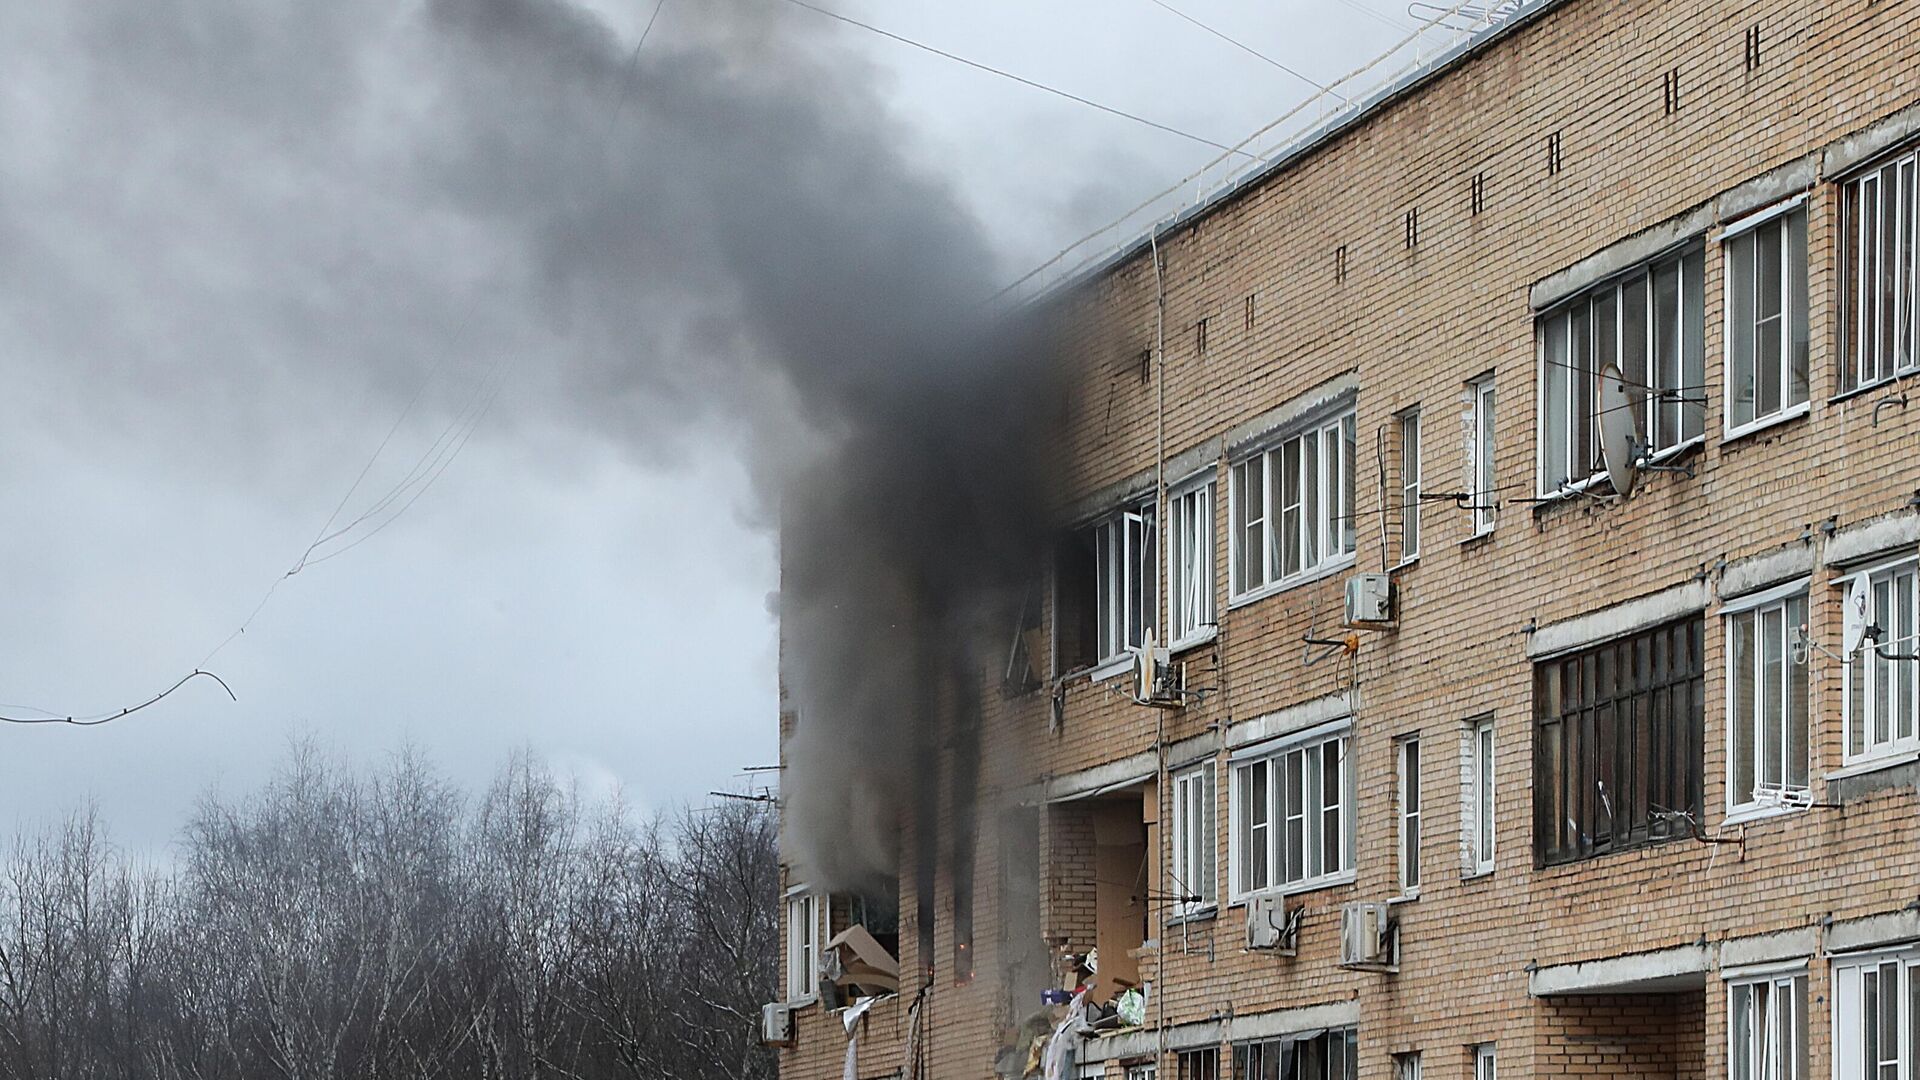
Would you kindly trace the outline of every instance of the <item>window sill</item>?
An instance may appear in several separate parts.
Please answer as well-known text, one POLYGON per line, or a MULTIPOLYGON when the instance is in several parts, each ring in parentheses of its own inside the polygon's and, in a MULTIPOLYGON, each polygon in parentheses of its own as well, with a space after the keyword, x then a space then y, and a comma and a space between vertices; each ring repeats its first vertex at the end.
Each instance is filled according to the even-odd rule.
POLYGON ((1484 529, 1476 530, 1466 537, 1459 541, 1459 547, 1466 548, 1478 545, 1490 539, 1496 531, 1496 527, 1489 527, 1484 529))
POLYGON ((1796 405, 1750 422, 1740 427, 1725 429, 1721 444, 1733 443, 1751 437, 1809 415, 1810 411, 1810 402, 1802 402, 1796 405))
POLYGON ((1209 904, 1204 907, 1181 914, 1170 916, 1165 921, 1165 925, 1169 927, 1198 924, 1215 920, 1219 914, 1218 905, 1209 904))
POLYGON ((1909 764, 1920 760, 1920 749, 1908 749, 1889 752, 1853 762, 1824 775, 1825 780, 1830 781, 1847 779, 1909 764))
POLYGON ((1477 868, 1462 871, 1462 883, 1474 883, 1490 879, 1495 876, 1495 869, 1491 867, 1477 868))
POLYGON ((812 993, 798 997, 790 997, 784 1003, 789 1009, 797 1011, 818 1004, 819 998, 817 991, 812 993))
POLYGON ((1287 897, 1325 889, 1353 884, 1356 879, 1356 871, 1348 870, 1335 875, 1325 876, 1292 884, 1257 890, 1231 898, 1230 907, 1244 906, 1250 900, 1267 897, 1287 897))
POLYGON ((1218 637, 1218 624, 1209 624, 1201 631, 1171 643, 1167 647, 1171 654, 1177 654, 1213 643, 1218 637))
MULTIPOLYGON (((1603 470, 1578 481, 1570 481, 1550 490, 1537 492, 1535 511, 1536 517, 1552 508, 1565 505, 1582 495, 1603 499, 1614 496, 1608 472, 1603 470)), ((1707 437, 1702 433, 1647 455, 1642 468, 1661 466, 1704 449, 1707 437)), ((1794 418, 1783 414, 1766 420, 1767 426, 1794 418)))
POLYGON ((1086 671, 1089 681, 1095 683, 1105 682, 1125 673, 1133 668, 1136 662, 1131 654, 1123 654, 1117 657, 1103 661, 1086 671))
POLYGON ((1722 827, 1751 824, 1769 820, 1797 815, 1805 812, 1805 807, 1769 806, 1755 804, 1734 808, 1725 815, 1720 823, 1722 827))
POLYGON ((1325 563, 1315 569, 1249 591, 1229 600, 1228 609, 1233 610, 1290 590, 1328 578, 1353 567, 1357 562, 1357 552, 1341 556, 1337 561, 1325 563))
POLYGON ((1830 404, 1836 404, 1869 394, 1920 374, 1920 366, 1902 371, 1897 371, 1891 376, 1859 385, 1831 396, 1826 400, 1830 404))

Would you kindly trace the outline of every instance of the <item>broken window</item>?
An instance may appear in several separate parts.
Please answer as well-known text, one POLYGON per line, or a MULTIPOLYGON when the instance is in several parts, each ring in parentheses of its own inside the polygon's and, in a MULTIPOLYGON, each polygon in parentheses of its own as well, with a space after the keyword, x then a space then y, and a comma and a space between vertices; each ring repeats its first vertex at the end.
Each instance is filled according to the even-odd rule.
POLYGON ((1232 471, 1232 592, 1237 598, 1350 561, 1355 551, 1353 502, 1354 476, 1355 416, 1351 409, 1287 436, 1277 444, 1236 463, 1232 471))
POLYGON ((1840 390, 1844 392, 1881 382, 1920 368, 1920 352, 1915 349, 1916 253, 1916 218, 1920 216, 1920 184, 1916 184, 1916 155, 1911 150, 1844 183, 1840 227, 1840 390))
POLYGON ((1916 591, 1920 578, 1915 562, 1910 562, 1864 571, 1839 583, 1848 587, 1857 576, 1866 578, 1872 601, 1872 621, 1882 633, 1878 641, 1863 644, 1846 665, 1845 721, 1847 762, 1911 750, 1920 743, 1920 662, 1895 658, 1920 653, 1920 592, 1916 591))
POLYGON ((810 998, 817 994, 820 950, 818 905, 816 896, 801 886, 789 892, 787 900, 787 999, 792 1001, 810 998))
POLYGON ((1726 299, 1728 307, 1728 334, 1726 376, 1727 425, 1729 433, 1804 410, 1809 400, 1806 237, 1805 210, 1795 209, 1773 217, 1722 241, 1726 259, 1726 299))
POLYGON ((1125 509, 1076 532, 1062 547, 1056 571, 1056 633, 1058 670, 1064 672, 1111 662, 1142 646, 1148 631, 1157 623, 1157 572, 1155 515, 1151 501, 1125 509))
POLYGON ((1175 897, 1172 910, 1176 917, 1190 915, 1214 906, 1215 831, 1214 826, 1215 790, 1214 767, 1211 762, 1176 775, 1172 778, 1172 853, 1171 884, 1175 897))
POLYGON ((1570 862, 1607 852, 1692 835, 1700 828, 1704 717, 1703 618, 1693 616, 1538 664, 1535 669, 1535 832, 1537 857, 1542 866, 1570 862))
POLYGON ((1278 1039, 1236 1044, 1234 1048, 1234 1075, 1237 1080, 1354 1080, 1358 1076, 1357 1035, 1356 1029, 1349 1028, 1285 1036, 1278 1039))
POLYGON ((1728 667, 1730 747, 1727 803, 1730 810, 1753 809, 1763 804, 1778 806, 1780 793, 1808 790, 1808 668, 1805 656, 1794 657, 1793 637, 1806 622, 1806 595, 1798 593, 1725 614, 1728 667))
POLYGON ((1215 623, 1213 517, 1214 482, 1209 480, 1175 492, 1168 500, 1170 562, 1168 579, 1170 624, 1169 640, 1176 645, 1194 640, 1213 628, 1215 623))
POLYGON ((1638 443, 1652 454, 1675 448, 1704 435, 1703 284, 1704 253, 1697 243, 1580 295, 1544 315, 1539 321, 1539 440, 1538 484, 1541 495, 1582 487, 1606 472, 1600 453, 1598 389, 1600 373, 1610 364, 1617 367, 1627 390, 1638 443))
POLYGON ((831 897, 826 904, 829 936, 822 947, 819 963, 821 992, 834 1008, 870 996, 898 991, 899 909, 895 898, 844 894, 831 897))
POLYGON ((1421 1054, 1417 1052, 1408 1052, 1394 1055, 1393 1059, 1394 1065, 1393 1075, 1395 1080, 1421 1080, 1422 1072, 1421 1054))
POLYGON ((1310 887, 1339 878, 1352 869, 1353 796, 1347 752, 1349 739, 1344 723, 1339 730, 1306 734, 1234 766, 1229 850, 1235 898, 1267 889, 1286 887, 1310 887))
POLYGON ((1807 975, 1800 973, 1743 981, 1730 981, 1728 1016, 1730 1080, 1806 1080, 1808 1074, 1806 996, 1807 975))

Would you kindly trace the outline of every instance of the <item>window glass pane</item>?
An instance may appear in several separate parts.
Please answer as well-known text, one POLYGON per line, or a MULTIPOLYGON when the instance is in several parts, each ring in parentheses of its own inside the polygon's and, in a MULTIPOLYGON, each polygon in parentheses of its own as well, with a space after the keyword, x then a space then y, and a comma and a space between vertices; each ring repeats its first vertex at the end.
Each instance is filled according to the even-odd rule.
POLYGON ((1475 479, 1476 503, 1475 521, 1477 529, 1487 529, 1493 526, 1497 512, 1498 493, 1495 486, 1495 390, 1490 380, 1479 388, 1477 419, 1478 442, 1475 457, 1478 474, 1475 479))
POLYGON ((1898 233, 1900 213, 1899 186, 1891 168, 1882 170, 1879 188, 1877 282, 1878 354, 1881 360, 1879 376, 1891 376, 1894 363, 1902 344, 1896 340, 1898 233))
POLYGON ((1247 591, 1263 581, 1266 563, 1264 516, 1265 495, 1264 456, 1257 455, 1235 468, 1237 520, 1236 532, 1239 554, 1235 569, 1238 576, 1234 584, 1236 593, 1247 591))
POLYGON ((1860 185, 1861 209, 1858 237, 1861 253, 1861 264, 1858 291, 1860 303, 1856 328, 1860 341, 1860 381, 1864 383, 1879 379, 1882 373, 1879 361, 1881 350, 1879 309, 1880 303, 1880 177, 1875 174, 1862 179, 1860 185))
POLYGON ((1305 851, 1306 847, 1305 824, 1305 754, 1299 750, 1285 755, 1282 781, 1284 830, 1282 838, 1283 856, 1283 880, 1289 882, 1301 880, 1305 875, 1305 851))
POLYGON ((1683 389, 1686 380, 1681 376, 1680 271, 1678 261, 1666 263, 1656 268, 1652 276, 1652 329, 1655 377, 1651 382, 1663 391, 1652 409, 1657 421, 1649 434, 1650 440, 1657 448, 1675 444, 1684 439, 1680 397, 1699 397, 1701 392, 1683 389))
POLYGON ((1342 445, 1341 463, 1343 467, 1339 478, 1340 496, 1338 515, 1335 524, 1340 536, 1339 550, 1343 554, 1350 554, 1356 550, 1354 500, 1356 461, 1356 416, 1348 415, 1341 421, 1342 445))
POLYGON ((1284 444, 1281 455, 1280 470, 1280 520, 1279 524, 1281 552, 1280 576, 1297 573, 1302 568, 1301 529, 1301 440, 1293 439, 1284 444))
POLYGON ((1751 802, 1756 781, 1755 746, 1756 679, 1755 672, 1755 615, 1744 613, 1728 619, 1730 680, 1732 696, 1731 730, 1732 750, 1731 801, 1736 805, 1751 802))
POLYGON ((1302 505, 1300 528, 1301 555, 1299 563, 1290 565, 1289 572, 1312 568, 1320 561, 1322 524, 1321 495, 1324 483, 1320 450, 1322 439, 1310 433, 1298 440, 1301 456, 1299 481, 1302 505))
POLYGON ((1594 359, 1590 312, 1586 305, 1577 305, 1572 313, 1573 325, 1571 344, 1573 370, 1572 374, 1570 417, 1572 428, 1569 452, 1569 479, 1576 481, 1589 477, 1597 443, 1594 433, 1592 400, 1597 365, 1594 359))
POLYGON ((1809 392, 1809 354, 1806 216, 1804 211, 1797 211, 1787 216, 1784 224, 1787 244, 1785 293, 1784 302, 1788 326, 1786 387, 1784 405, 1794 405, 1807 402, 1809 392))
POLYGON ((1750 423, 1758 413, 1758 337, 1756 331, 1757 308, 1754 300, 1757 287, 1756 251, 1757 243, 1755 231, 1736 236, 1728 245, 1727 299, 1730 310, 1729 321, 1727 406, 1732 427, 1738 427, 1750 423))
POLYGON ((1785 640, 1784 609, 1772 608, 1761 612, 1759 618, 1761 634, 1761 711, 1760 715, 1761 751, 1758 783, 1778 788, 1784 784, 1785 694, 1785 640))
MULTIPOLYGON (((1809 702, 1809 658, 1803 655, 1796 660, 1790 653, 1788 666, 1786 753, 1786 784, 1799 789, 1807 788, 1810 751, 1808 724, 1809 702)), ((1790 635, 1807 623, 1807 601, 1803 596, 1787 601, 1785 618, 1790 635)))
POLYGON ((1491 863, 1494 846, 1494 756, 1492 727, 1489 723, 1482 726, 1477 733, 1477 749, 1476 753, 1478 805, 1476 809, 1478 832, 1476 854, 1482 864, 1491 863))
POLYGON ((1420 442, 1420 418, 1416 413, 1403 418, 1401 422, 1401 496, 1400 517, 1402 528, 1402 559, 1410 558, 1418 554, 1420 547, 1420 505, 1419 501, 1421 449, 1420 442))
POLYGON ((1634 406, 1635 428, 1643 438, 1658 438, 1658 432, 1651 423, 1647 410, 1649 398, 1645 388, 1653 383, 1655 377, 1649 364, 1649 275, 1640 275, 1625 283, 1621 289, 1619 364, 1625 382, 1629 400, 1634 406))
POLYGON ((1344 832, 1342 828, 1342 740, 1323 744, 1321 749, 1322 847, 1321 873, 1329 873, 1344 869, 1344 832))
POLYGON ((1682 440, 1698 437, 1704 432, 1706 405, 1706 381, 1704 365, 1704 247, 1697 247, 1682 257, 1681 291, 1682 299, 1681 337, 1682 341, 1682 389, 1689 400, 1682 405, 1682 440))
MULTIPOLYGON (((1916 642, 1914 571, 1904 571, 1895 575, 1891 592, 1896 601, 1891 631, 1895 639, 1888 650, 1901 655, 1920 653, 1920 642, 1916 642)), ((1896 661, 1897 669, 1894 707, 1896 711, 1894 726, 1897 738, 1911 738, 1914 734, 1916 719, 1916 679, 1920 677, 1920 664, 1912 661, 1896 661)))
POLYGON ((1753 1038, 1751 985, 1735 985, 1730 990, 1729 1023, 1731 1080, 1756 1080, 1753 1068, 1753 1038))
POLYGON ((1860 312, 1860 293, 1863 276, 1859 238, 1861 205, 1861 180, 1844 185, 1842 193, 1841 222, 1839 230, 1839 288, 1840 360, 1839 387, 1843 391, 1853 388, 1859 381, 1862 342, 1858 327, 1860 312))
MULTIPOLYGON (((1571 358, 1569 340, 1571 329, 1571 313, 1563 313, 1546 321, 1543 345, 1543 390, 1540 489, 1551 492, 1570 477, 1569 445, 1571 426, 1570 414, 1571 358)), ((1476 475, 1472 485, 1477 487, 1477 470, 1471 470, 1476 475)))

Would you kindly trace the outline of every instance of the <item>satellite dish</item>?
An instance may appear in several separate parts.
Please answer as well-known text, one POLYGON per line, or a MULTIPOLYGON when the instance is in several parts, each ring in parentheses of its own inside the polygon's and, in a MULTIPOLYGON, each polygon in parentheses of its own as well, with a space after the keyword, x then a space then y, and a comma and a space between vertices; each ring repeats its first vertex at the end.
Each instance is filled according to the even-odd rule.
POLYGON ((1865 639, 1873 618, 1872 595, 1865 575, 1856 575, 1853 579, 1843 605, 1843 656, 1852 657, 1865 639))
POLYGON ((1607 363, 1598 374, 1598 425, 1600 433, 1602 458, 1614 491, 1621 496, 1629 495, 1637 478, 1636 449, 1637 428, 1633 409, 1621 371, 1616 364, 1607 363))

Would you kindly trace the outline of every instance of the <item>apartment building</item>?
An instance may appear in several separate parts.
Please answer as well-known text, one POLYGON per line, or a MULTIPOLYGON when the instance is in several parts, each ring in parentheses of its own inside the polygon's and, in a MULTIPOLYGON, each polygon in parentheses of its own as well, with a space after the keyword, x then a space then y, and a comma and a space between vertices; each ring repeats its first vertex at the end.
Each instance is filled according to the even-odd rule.
POLYGON ((902 827, 904 849, 935 852, 930 872, 902 874, 893 923, 868 899, 819 894, 790 866, 784 1002, 769 1014, 785 1080, 842 1077, 852 1039, 857 1077, 1021 1075, 1043 1026, 1036 987, 1087 981, 1092 998, 1144 986, 1144 1021, 1073 1036, 1072 1075, 1123 1078, 1729 1077, 1733 1080, 1908 1080, 1920 1076, 1920 407, 1914 337, 1920 180, 1920 8, 1903 0, 1539 0, 1341 124, 1050 297, 1073 315, 1072 406, 1063 433, 1069 531, 1013 672, 984 672, 979 766, 943 771, 944 784, 971 784, 991 822, 963 852, 936 836, 954 799, 902 827), (852 1020, 822 947, 864 921, 898 967, 898 992, 864 999, 852 1020), (1140 682, 1140 650, 1166 648, 1162 677, 1140 682), (1090 951, 1094 972, 1063 970, 1090 951))

